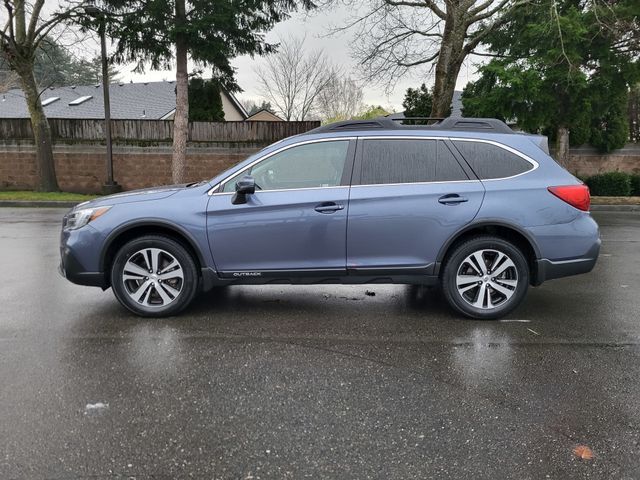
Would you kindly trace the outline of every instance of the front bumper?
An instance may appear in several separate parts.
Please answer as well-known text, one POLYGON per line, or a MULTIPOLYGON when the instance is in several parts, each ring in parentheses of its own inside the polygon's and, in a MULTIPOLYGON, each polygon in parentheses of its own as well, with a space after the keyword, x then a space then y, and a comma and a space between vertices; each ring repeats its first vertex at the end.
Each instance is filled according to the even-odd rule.
POLYGON ((108 287, 104 273, 100 272, 87 272, 81 264, 77 260, 68 248, 61 246, 61 259, 58 270, 61 275, 71 282, 79 285, 94 286, 104 288, 108 287))
POLYGON ((88 225, 76 230, 66 230, 64 220, 60 240, 60 256, 59 273, 68 280, 75 284, 105 288, 109 286, 106 276, 103 272, 99 271, 99 247, 102 243, 101 234, 92 227, 88 225))

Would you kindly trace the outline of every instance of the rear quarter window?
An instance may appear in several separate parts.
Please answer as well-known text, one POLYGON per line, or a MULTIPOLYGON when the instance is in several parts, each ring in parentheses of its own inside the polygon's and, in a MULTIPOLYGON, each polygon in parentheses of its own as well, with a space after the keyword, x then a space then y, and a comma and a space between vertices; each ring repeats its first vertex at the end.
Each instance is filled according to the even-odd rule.
POLYGON ((475 141, 466 141, 454 140, 453 143, 476 174, 481 179, 497 179, 510 177, 524 173, 535 168, 532 164, 523 158, 503 148, 493 144, 475 141))

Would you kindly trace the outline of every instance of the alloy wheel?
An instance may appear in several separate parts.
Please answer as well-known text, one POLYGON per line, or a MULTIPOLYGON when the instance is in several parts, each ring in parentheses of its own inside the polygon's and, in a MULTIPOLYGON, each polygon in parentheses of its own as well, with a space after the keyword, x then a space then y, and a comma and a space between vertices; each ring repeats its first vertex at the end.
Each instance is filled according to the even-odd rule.
POLYGON ((132 254, 125 263, 122 273, 122 280, 127 294, 133 301, 143 306, 154 308, 166 307, 177 299, 182 291, 184 284, 184 273, 182 265, 173 255, 165 250, 157 248, 145 248, 132 254))
POLYGON ((458 293, 466 303, 476 308, 487 310, 499 307, 509 300, 514 294, 518 285, 518 274, 516 266, 512 259, 504 253, 493 249, 482 249, 474 252, 466 257, 461 263, 456 276, 456 285, 458 293))

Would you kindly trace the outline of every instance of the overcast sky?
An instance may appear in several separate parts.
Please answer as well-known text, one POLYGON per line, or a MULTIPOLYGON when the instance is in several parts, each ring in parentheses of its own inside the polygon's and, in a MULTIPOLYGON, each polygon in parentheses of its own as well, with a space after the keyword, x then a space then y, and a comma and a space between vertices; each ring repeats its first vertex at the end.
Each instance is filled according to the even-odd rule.
MULTIPOLYGON (((301 12, 295 14, 288 20, 276 25, 274 29, 267 34, 267 41, 276 43, 281 38, 289 36, 305 37, 308 50, 323 49, 332 61, 355 79, 360 75, 356 62, 352 59, 349 46, 352 42, 353 32, 347 31, 343 33, 328 35, 332 27, 343 26, 353 13, 353 8, 338 7, 330 10, 322 9, 309 14, 301 12)), ((418 87, 424 82, 431 87, 433 83, 433 75, 424 69, 416 70, 398 81, 392 91, 386 93, 384 85, 364 84, 364 103, 371 105, 379 105, 399 111, 407 88, 418 87)), ((249 100, 260 101, 260 94, 254 73, 254 67, 265 59, 258 57, 253 59, 246 55, 233 60, 232 64, 236 69, 238 83, 244 91, 237 95, 243 101, 249 100)), ((133 65, 117 65, 123 80, 137 82, 148 81, 175 80, 175 70, 159 71, 148 70, 144 73, 133 73, 133 65)), ((471 80, 475 78, 476 65, 482 58, 471 56, 463 65, 457 81, 456 89, 461 89, 471 80)), ((88 41, 70 48, 81 56, 92 57, 99 54, 99 45, 97 41, 88 41)), ((54 2, 46 3, 45 15, 55 8, 54 2)))
MULTIPOLYGON (((288 20, 277 25, 267 36, 268 41, 277 42, 280 37, 295 36, 306 36, 307 49, 322 48, 334 62, 341 66, 355 78, 359 75, 356 63, 351 57, 349 46, 351 42, 352 33, 348 32, 337 35, 326 35, 332 26, 342 25, 349 15, 344 7, 309 15, 302 13, 295 14, 288 20)), ((392 92, 386 94, 384 85, 367 85, 364 89, 364 103, 389 107, 400 110, 405 91, 409 87, 417 87, 423 82, 433 85, 433 77, 424 72, 416 71, 413 75, 400 79, 392 92)), ((252 59, 248 55, 234 59, 233 64, 237 70, 237 80, 243 91, 237 96, 243 100, 259 100, 260 96, 254 73, 254 66, 263 60, 259 57, 252 59)), ((141 81, 172 80, 176 77, 174 71, 147 71, 143 74, 132 73, 132 66, 119 66, 122 78, 126 81, 132 80, 136 82, 141 81)), ((473 76, 475 69, 473 65, 479 59, 473 58, 462 67, 457 84, 457 89, 462 89, 473 76)))

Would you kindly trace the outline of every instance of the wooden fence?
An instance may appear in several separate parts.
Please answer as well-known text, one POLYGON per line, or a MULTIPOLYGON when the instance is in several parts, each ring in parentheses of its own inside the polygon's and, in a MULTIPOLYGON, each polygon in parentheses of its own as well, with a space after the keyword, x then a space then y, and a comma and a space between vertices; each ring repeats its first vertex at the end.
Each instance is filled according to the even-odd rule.
MULTIPOLYGON (((320 125, 319 121, 283 122, 240 121, 236 122, 190 122, 189 127, 188 142, 270 143, 294 135, 304 133, 320 125)), ((173 121, 167 120, 112 120, 112 137, 114 141, 135 142, 170 142, 173 135, 173 121)), ((57 119, 49 119, 54 142, 92 142, 105 140, 104 121, 97 119, 57 119)), ((17 140, 34 139, 30 119, 0 119, 0 140, 17 140)))

